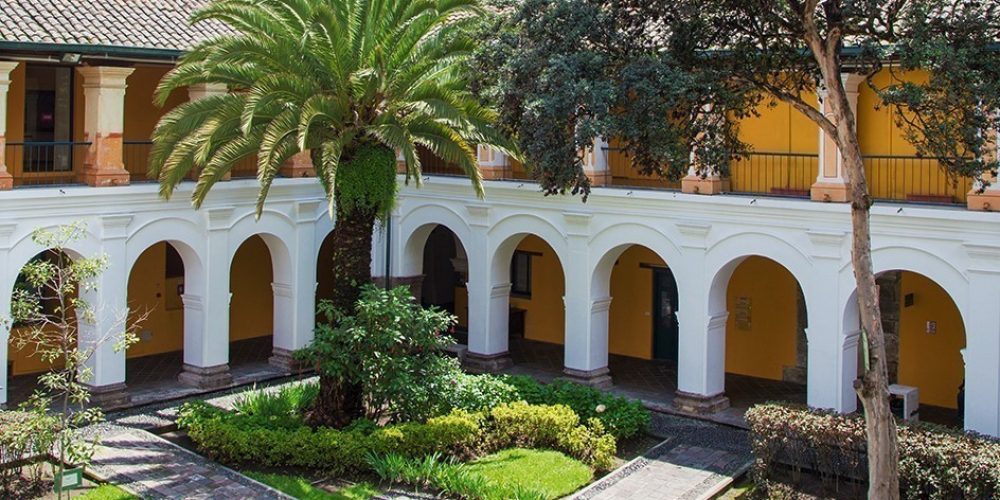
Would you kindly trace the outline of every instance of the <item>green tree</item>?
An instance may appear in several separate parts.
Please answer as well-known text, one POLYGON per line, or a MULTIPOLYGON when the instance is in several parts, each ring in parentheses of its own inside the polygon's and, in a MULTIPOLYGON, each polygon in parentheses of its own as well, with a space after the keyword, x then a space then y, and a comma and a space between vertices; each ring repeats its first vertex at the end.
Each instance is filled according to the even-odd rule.
MULTIPOLYGON (((336 221, 333 237, 333 307, 349 314, 358 298, 358 286, 370 281, 371 243, 375 220, 387 216, 395 200, 397 155, 404 160, 407 180, 421 181, 418 146, 462 168, 471 179, 474 189, 482 196, 481 178, 477 169, 476 146, 480 143, 517 156, 506 140, 491 127, 496 115, 469 92, 464 62, 476 46, 469 29, 481 21, 483 12, 475 0, 218 0, 193 15, 192 22, 209 21, 225 23, 234 33, 194 46, 160 84, 157 93, 161 104, 173 90, 196 84, 226 84, 230 93, 181 105, 164 116, 154 131, 149 173, 160 181, 162 196, 167 197, 192 170, 199 172, 192 202, 199 207, 212 187, 241 159, 257 155, 260 210, 280 166, 296 153, 308 151, 336 221)), ((321 377, 322 393, 312 414, 314 424, 340 422, 362 414, 358 385, 345 386, 321 377)))
POLYGON ((504 14, 484 36, 492 37, 475 60, 483 78, 475 88, 500 105, 503 126, 515 136, 546 193, 589 190, 577 153, 595 135, 621 138, 623 147, 645 173, 676 179, 686 172, 691 152, 700 175, 725 173, 733 156, 750 148, 738 140, 738 122, 766 100, 783 100, 818 125, 836 144, 845 165, 853 231, 852 259, 865 342, 864 374, 854 383, 866 414, 871 498, 898 498, 896 427, 888 406, 886 351, 871 255, 869 215, 872 199, 868 191, 854 119, 841 74, 862 74, 883 105, 895 108, 897 120, 920 155, 937 158, 950 176, 975 176, 996 171, 995 141, 1000 105, 1000 1, 991 0, 526 0, 498 4, 504 14), (927 81, 904 81, 902 74, 915 68, 929 71, 927 81), (828 114, 824 114, 809 97, 824 88, 828 114), (890 83, 878 86, 872 76, 888 68, 890 83), (557 124, 553 129, 535 128, 546 123, 557 124))
POLYGON ((99 408, 89 407, 90 393, 86 384, 93 378, 93 372, 88 363, 98 350, 110 344, 117 351, 125 350, 139 339, 135 333, 147 315, 143 314, 130 323, 127 310, 110 312, 120 318, 105 331, 90 331, 81 339, 81 322, 96 326, 98 308, 84 297, 96 289, 96 281, 109 264, 106 256, 70 258, 67 254, 68 247, 86 234, 86 225, 81 222, 50 229, 37 229, 32 234, 32 239, 37 245, 48 249, 42 258, 36 258, 24 266, 21 273, 23 280, 14 291, 11 306, 11 321, 16 326, 11 333, 11 345, 53 367, 38 378, 39 388, 24 405, 45 421, 49 412, 53 411, 55 426, 56 471, 62 473, 69 464, 84 466, 89 463, 99 439, 98 432, 89 438, 76 432, 78 428, 102 422, 103 414, 99 408))

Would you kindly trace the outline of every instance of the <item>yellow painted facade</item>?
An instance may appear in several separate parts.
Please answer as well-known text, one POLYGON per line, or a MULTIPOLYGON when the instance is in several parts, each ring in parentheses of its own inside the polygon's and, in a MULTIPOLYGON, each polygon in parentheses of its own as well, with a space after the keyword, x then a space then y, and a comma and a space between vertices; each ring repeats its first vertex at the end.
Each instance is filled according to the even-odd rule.
MULTIPOLYGON (((130 347, 126 354, 127 358, 132 358, 183 350, 183 304, 180 297, 184 281, 182 276, 167 277, 167 243, 160 243, 148 249, 136 260, 129 277, 127 298, 131 321, 135 321, 143 314, 148 315, 138 330, 140 341, 130 347)), ((232 264, 231 292, 230 341, 242 340, 272 335, 273 321, 272 270, 270 254, 261 237, 253 236, 239 248, 232 264)), ((12 376, 44 371, 49 367, 26 350, 17 350, 12 343, 8 352, 9 361, 13 362, 12 376)))
POLYGON ((263 239, 254 235, 241 245, 236 253, 231 266, 230 290, 232 294, 230 306, 230 341, 241 340, 271 335, 273 331, 273 297, 271 287, 273 276, 270 253, 263 239))
POLYGON ((918 387, 921 404, 925 404, 956 409, 958 389, 964 378, 964 365, 960 351, 965 345, 965 328, 959 312, 953 301, 943 289, 928 278, 912 272, 902 272, 900 322, 898 384, 918 387), (908 307, 903 299, 912 293, 913 304, 908 307))
POLYGON ((144 66, 140 65, 135 67, 133 72, 127 79, 127 91, 125 96, 124 141, 148 141, 156 124, 162 115, 169 110, 185 102, 188 98, 187 93, 182 91, 173 92, 166 103, 162 108, 154 105, 153 98, 156 87, 163 76, 171 69, 165 66, 144 66))
POLYGON ((534 255, 531 260, 531 280, 532 286, 530 298, 522 298, 512 294, 510 301, 510 307, 525 310, 525 338, 550 343, 560 344, 564 343, 565 323, 564 303, 565 281, 562 266, 554 251, 541 239, 532 234, 523 239, 516 249, 541 255, 534 255))
POLYGON ((729 313, 726 328, 726 372, 782 381, 784 368, 795 366, 798 329, 797 283, 792 274, 779 264, 768 259, 754 256, 748 258, 738 265, 729 282, 727 290, 727 306, 729 313))
POLYGON ((609 312, 609 353, 645 359, 653 359, 653 323, 652 308, 653 286, 653 270, 649 267, 666 265, 655 253, 645 247, 633 246, 624 252, 615 263, 611 278, 610 288, 612 299, 609 312))

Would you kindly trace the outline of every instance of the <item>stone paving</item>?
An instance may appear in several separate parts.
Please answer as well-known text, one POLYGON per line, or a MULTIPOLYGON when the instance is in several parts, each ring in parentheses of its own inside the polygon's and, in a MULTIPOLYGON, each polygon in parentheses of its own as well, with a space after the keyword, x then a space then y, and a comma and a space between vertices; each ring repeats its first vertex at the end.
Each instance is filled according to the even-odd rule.
POLYGON ((88 471, 99 480, 113 483, 144 499, 290 499, 291 497, 167 441, 147 431, 116 426, 101 426, 101 444, 97 449, 88 471))
POLYGON ((652 425, 652 433, 668 438, 662 443, 593 484, 572 498, 582 500, 596 499, 605 500, 618 500, 636 498, 659 500, 690 500, 711 498, 726 488, 750 467, 752 460, 745 431, 727 426, 656 413, 652 425))

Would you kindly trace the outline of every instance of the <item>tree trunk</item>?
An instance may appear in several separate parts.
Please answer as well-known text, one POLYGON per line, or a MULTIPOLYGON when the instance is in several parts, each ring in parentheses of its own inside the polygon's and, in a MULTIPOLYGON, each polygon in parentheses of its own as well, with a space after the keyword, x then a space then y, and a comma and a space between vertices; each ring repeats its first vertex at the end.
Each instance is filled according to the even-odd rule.
MULTIPOLYGON (((332 254, 333 288, 331 302, 340 311, 352 312, 360 294, 360 287, 371 281, 371 254, 375 217, 374 210, 356 209, 344 214, 338 205, 332 239, 332 254)), ((342 427, 365 415, 363 400, 363 389, 360 384, 345 382, 339 378, 320 375, 320 393, 314 406, 307 416, 307 421, 314 426, 342 427)))
POLYGON ((893 500, 899 498, 898 455, 896 425, 889 406, 887 359, 876 282, 871 253, 870 211, 871 201, 868 191, 854 119, 840 75, 840 67, 826 68, 825 73, 830 102, 837 128, 836 141, 843 159, 847 179, 853 231, 852 260, 856 282, 862 330, 867 338, 869 368, 855 383, 855 388, 861 400, 865 413, 869 470, 869 498, 893 500))

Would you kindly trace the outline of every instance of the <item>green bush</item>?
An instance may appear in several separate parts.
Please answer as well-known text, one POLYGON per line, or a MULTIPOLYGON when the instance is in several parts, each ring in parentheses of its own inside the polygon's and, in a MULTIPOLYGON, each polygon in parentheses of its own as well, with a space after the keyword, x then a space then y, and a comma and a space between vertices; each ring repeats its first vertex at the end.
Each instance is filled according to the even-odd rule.
MULTIPOLYGON (((766 484, 776 464, 789 465, 796 469, 808 468, 816 471, 828 481, 841 477, 862 478, 867 476, 865 425, 863 417, 856 415, 845 415, 795 406, 769 403, 751 408, 745 416, 750 427, 751 445, 756 458, 755 476, 759 484, 766 484)), ((904 497, 917 499, 1000 498, 1000 442, 994 439, 932 425, 919 423, 898 426, 900 486, 904 497)))
POLYGON ((10 491, 21 477, 21 469, 18 465, 47 455, 57 438, 60 426, 59 419, 42 411, 0 411, 0 493, 10 491))
POLYGON ((312 429, 285 417, 269 417, 228 412, 200 402, 186 404, 181 408, 178 423, 205 454, 212 458, 231 464, 250 464, 260 467, 278 467, 287 466, 313 468, 339 473, 365 471, 365 454, 394 452, 413 457, 421 457, 435 453, 462 457, 476 447, 481 435, 479 417, 459 411, 440 417, 431 418, 425 423, 405 423, 378 428, 362 425, 342 430, 326 428, 312 429))
POLYGON ((599 419, 609 433, 619 440, 634 437, 645 431, 650 421, 650 412, 638 401, 608 394, 599 390, 569 381, 558 380, 546 386, 527 376, 507 376, 505 382, 514 387, 521 398, 530 404, 565 405, 569 407, 584 421, 594 418, 599 419))
POLYGON ((564 452, 600 470, 608 470, 613 466, 616 447, 615 438, 606 432, 601 421, 592 418, 586 425, 581 425, 579 417, 572 409, 563 405, 530 405, 522 401, 496 407, 490 412, 488 421, 485 425, 485 444, 487 449, 493 451, 512 447, 533 448, 549 448, 564 452))
POLYGON ((446 382, 440 385, 445 387, 439 396, 441 400, 438 404, 441 409, 446 412, 452 409, 460 409, 472 412, 486 411, 501 404, 513 402, 522 399, 516 387, 508 382, 508 377, 487 374, 475 375, 463 373, 459 368, 446 376, 446 382))

